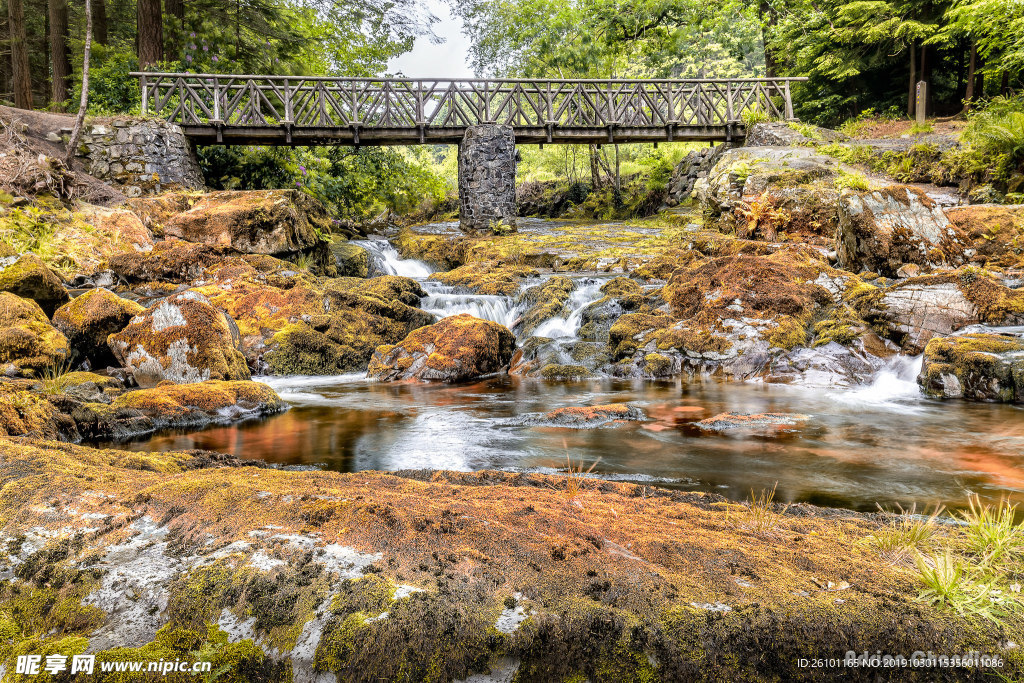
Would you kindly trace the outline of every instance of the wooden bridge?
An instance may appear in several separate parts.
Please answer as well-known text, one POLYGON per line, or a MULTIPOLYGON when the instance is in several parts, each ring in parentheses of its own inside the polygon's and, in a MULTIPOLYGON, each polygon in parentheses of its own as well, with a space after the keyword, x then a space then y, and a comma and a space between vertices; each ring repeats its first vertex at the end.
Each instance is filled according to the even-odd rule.
POLYGON ((790 85, 801 78, 658 80, 396 79, 270 76, 144 72, 131 74, 141 79, 142 113, 156 115, 175 123, 197 144, 292 145, 370 145, 459 144, 469 128, 483 124, 504 124, 513 127, 516 144, 565 144, 686 141, 729 141, 743 137, 745 116, 752 114, 794 120, 790 85))

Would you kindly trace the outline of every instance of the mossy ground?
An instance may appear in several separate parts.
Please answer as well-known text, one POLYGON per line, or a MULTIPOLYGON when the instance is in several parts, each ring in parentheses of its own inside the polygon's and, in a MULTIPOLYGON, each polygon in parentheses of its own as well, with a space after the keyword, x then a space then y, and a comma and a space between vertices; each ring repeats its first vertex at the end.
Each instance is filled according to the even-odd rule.
MULTIPOLYGON (((227 680, 277 680, 289 670, 288 647, 329 596, 329 610, 313 662, 347 680, 449 680, 484 670, 499 656, 521 661, 516 680, 785 680, 818 678, 797 664, 798 657, 840 657, 848 650, 998 652, 1009 660, 1003 674, 1019 673, 1019 656, 998 643, 1021 638, 1021 621, 1012 614, 998 624, 965 618, 918 602, 915 573, 903 563, 892 564, 862 540, 881 527, 873 517, 804 506, 789 507, 772 528, 758 529, 750 510, 712 495, 672 492, 641 485, 594 481, 571 493, 565 477, 503 473, 292 473, 204 460, 201 453, 134 453, 4 439, 0 441, 0 523, 8 552, 21 558, 15 577, 0 585, 8 598, 0 603, 5 652, 79 651, 105 615, 81 603, 109 569, 97 561, 107 549, 132 537, 132 520, 150 519, 169 531, 169 547, 177 558, 199 558, 238 541, 245 541, 176 575, 154 640, 138 647, 100 653, 103 658, 168 656, 192 651, 235 668, 227 680), (317 561, 318 549, 332 543, 378 556, 359 579, 331 578, 317 561), (253 618, 259 646, 246 639, 232 644, 212 622, 224 607, 253 618), (512 633, 497 628, 499 614, 521 607, 526 620, 512 633), (50 538, 34 553, 20 549, 28 531, 50 538), (260 570, 252 559, 257 551, 278 561, 260 570), (282 539, 300 537, 313 544, 302 549, 282 539), (96 516, 104 520, 101 531, 84 531, 96 516), (276 645, 280 664, 263 652, 276 645), (421 590, 396 595, 400 584, 421 590)), ((921 680, 959 679, 963 671, 904 672, 921 680)))

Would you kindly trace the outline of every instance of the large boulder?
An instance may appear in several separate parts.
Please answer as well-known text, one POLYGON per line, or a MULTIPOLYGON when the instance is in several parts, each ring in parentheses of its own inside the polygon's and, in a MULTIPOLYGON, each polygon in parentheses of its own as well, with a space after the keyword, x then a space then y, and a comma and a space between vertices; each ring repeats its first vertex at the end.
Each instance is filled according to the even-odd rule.
POLYGON ((53 316, 53 324, 67 338, 73 352, 77 358, 88 363, 91 368, 99 368, 117 362, 107 343, 109 335, 119 332, 127 326, 133 317, 142 313, 146 309, 138 303, 121 297, 106 289, 98 288, 86 292, 58 309, 53 316))
POLYGON ((376 350, 369 364, 368 375, 386 381, 405 379, 439 380, 449 382, 467 380, 502 371, 508 367, 515 350, 515 337, 507 328, 495 322, 482 320, 465 313, 440 320, 435 324, 417 329, 396 345, 383 345, 376 350))
POLYGON ((839 201, 839 230, 836 240, 836 249, 841 267, 854 272, 870 271, 894 278, 899 270, 906 263, 924 267, 953 266, 964 263, 968 241, 962 232, 950 222, 939 205, 920 189, 901 185, 892 185, 881 189, 866 191, 844 190, 839 201))
POLYGON ((856 174, 855 170, 831 157, 816 153, 813 149, 800 147, 745 147, 726 151, 705 178, 696 179, 693 190, 708 217, 721 229, 745 236, 774 241, 782 234, 800 235, 801 241, 824 245, 831 242, 838 220, 838 201, 840 192, 836 187, 836 179, 843 174, 856 174))
POLYGON ((208 298, 213 305, 227 312, 238 324, 242 350, 251 366, 262 372, 281 374, 336 374, 364 370, 378 345, 399 343, 412 329, 436 322, 435 316, 417 308, 425 292, 415 280, 398 276, 384 276, 370 279, 354 278, 318 279, 306 275, 280 279, 255 273, 241 273, 236 277, 221 279, 194 289, 208 298))
POLYGON ((295 257, 301 254, 310 255, 317 266, 330 276, 335 272, 325 236, 330 234, 331 222, 326 210, 320 202, 301 190, 283 190, 235 191, 212 192, 204 195, 189 209, 170 218, 163 226, 165 237, 206 244, 240 253, 273 255, 283 258, 295 257))
POLYGON ((363 247, 349 242, 343 239, 335 238, 330 245, 330 249, 333 256, 339 277, 353 277, 366 278, 369 274, 371 261, 369 251, 363 247))
POLYGON ((203 276, 209 267, 223 262, 226 257, 225 250, 208 245, 188 242, 164 240, 156 243, 152 250, 140 253, 125 252, 114 255, 109 260, 110 271, 130 284, 154 282, 185 283, 193 281, 203 276))
POLYGON ((930 339, 949 335, 969 325, 980 323, 996 325, 1024 325, 1024 291, 1012 289, 973 268, 969 267, 955 272, 906 279, 875 290, 863 298, 860 306, 865 318, 890 339, 898 344, 906 354, 920 354, 930 339))
POLYGON ((60 366, 68 359, 70 351, 67 340, 63 334, 52 326, 40 306, 32 300, 21 298, 9 292, 0 292, 0 370, 5 374, 37 375, 60 366))
POLYGON ((1013 402, 1024 402, 1024 339, 996 334, 977 333, 931 339, 927 345, 918 382, 926 395, 935 398, 959 398, 982 401, 1013 402))
POLYGON ((24 254, 0 258, 0 291, 7 291, 23 298, 31 299, 39 305, 47 316, 53 315, 54 311, 70 299, 61 279, 49 269, 43 261, 33 254, 24 254))
POLYGON ((119 362, 130 371, 140 387, 152 387, 165 380, 177 383, 194 383, 210 379, 227 380, 249 379, 251 375, 240 347, 240 339, 237 326, 227 314, 213 307, 205 297, 193 290, 167 297, 133 318, 125 329, 109 337, 108 344, 119 362))

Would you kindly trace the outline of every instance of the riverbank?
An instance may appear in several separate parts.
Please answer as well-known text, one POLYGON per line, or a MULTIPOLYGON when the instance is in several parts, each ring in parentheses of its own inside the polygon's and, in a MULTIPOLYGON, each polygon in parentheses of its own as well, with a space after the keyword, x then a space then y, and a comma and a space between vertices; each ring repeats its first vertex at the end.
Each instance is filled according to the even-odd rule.
MULTIPOLYGON (((843 657, 848 650, 908 654, 919 649, 951 654, 979 651, 1007 658, 1006 672, 1018 667, 1019 624, 1015 616, 997 623, 970 619, 917 602, 917 586, 907 560, 885 561, 866 539, 886 528, 883 518, 809 506, 731 505, 713 494, 671 493, 652 487, 537 475, 435 472, 363 473, 284 472, 199 453, 137 454, 21 440, 4 446, 5 529, 26 528, 25 534, 5 537, 8 576, 5 619, 10 654, 95 652, 99 660, 183 657, 201 641, 216 665, 245 680, 314 680, 313 671, 332 671, 342 680, 375 680, 403 675, 415 680, 458 680, 490 670, 490 680, 625 680, 716 680, 754 677, 818 680, 822 673, 800 667, 800 657, 843 657)), ((912 680, 957 680, 986 675, 977 670, 906 671, 912 680)), ((846 673, 867 680, 877 673, 863 669, 846 673)))

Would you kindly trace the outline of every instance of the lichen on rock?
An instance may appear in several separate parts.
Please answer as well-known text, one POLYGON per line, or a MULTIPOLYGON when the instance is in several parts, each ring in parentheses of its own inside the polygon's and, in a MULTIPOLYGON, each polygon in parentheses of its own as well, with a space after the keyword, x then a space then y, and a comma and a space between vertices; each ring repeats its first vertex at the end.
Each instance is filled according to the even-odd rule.
POLYGON ((131 372, 139 386, 150 387, 167 380, 177 383, 190 383, 213 379, 250 379, 250 373, 240 349, 240 335, 234 321, 225 313, 213 307, 206 298, 197 292, 188 291, 165 298, 133 318, 123 330, 109 336, 108 345, 120 363, 131 372))

